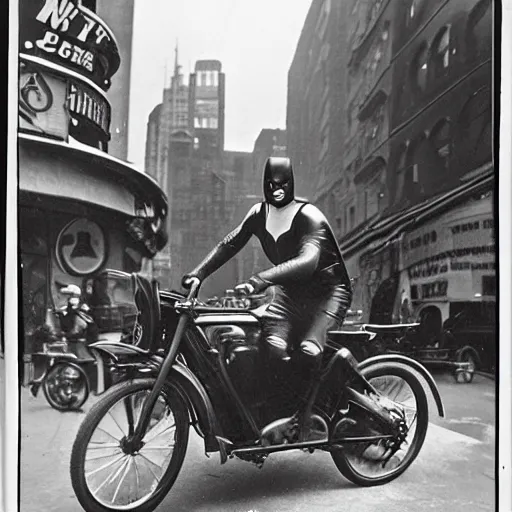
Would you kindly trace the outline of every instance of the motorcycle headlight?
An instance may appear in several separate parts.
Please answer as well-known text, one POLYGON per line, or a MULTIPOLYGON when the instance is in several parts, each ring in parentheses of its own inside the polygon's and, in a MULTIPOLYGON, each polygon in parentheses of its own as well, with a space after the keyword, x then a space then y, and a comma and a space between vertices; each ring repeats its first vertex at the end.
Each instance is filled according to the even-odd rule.
POLYGON ((78 369, 72 367, 68 367, 61 373, 62 377, 70 379, 79 379, 81 375, 81 374, 78 369))

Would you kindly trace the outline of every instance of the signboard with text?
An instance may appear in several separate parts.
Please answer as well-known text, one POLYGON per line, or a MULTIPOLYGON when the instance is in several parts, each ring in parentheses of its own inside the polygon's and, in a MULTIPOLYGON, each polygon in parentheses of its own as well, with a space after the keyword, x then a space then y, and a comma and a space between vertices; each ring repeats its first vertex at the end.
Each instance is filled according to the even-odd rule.
POLYGON ((461 300, 482 296, 482 280, 495 275, 495 247, 492 197, 487 197, 457 208, 442 216, 405 235, 402 242, 402 266, 407 273, 411 284, 412 300, 461 300))
POLYGON ((19 126, 20 130, 59 138, 66 141, 69 134, 85 144, 91 144, 96 148, 98 141, 107 142, 110 138, 110 131, 111 107, 106 98, 93 88, 56 72, 51 73, 41 70, 39 66, 22 60, 20 67, 19 92, 19 126), (76 121, 70 125, 71 117, 76 121))
POLYGON ((119 51, 113 36, 106 24, 88 10, 70 0, 20 0, 19 15, 19 36, 20 52, 42 58, 71 69, 89 78, 105 90, 109 88, 109 80, 119 67, 120 63, 119 51))

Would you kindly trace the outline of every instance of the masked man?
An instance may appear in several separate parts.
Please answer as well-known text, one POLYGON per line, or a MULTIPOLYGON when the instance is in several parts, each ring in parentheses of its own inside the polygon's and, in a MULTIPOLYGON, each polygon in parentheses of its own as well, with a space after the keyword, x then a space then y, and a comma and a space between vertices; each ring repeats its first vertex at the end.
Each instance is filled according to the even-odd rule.
MULTIPOLYGON (((225 237, 196 268, 184 277, 183 285, 189 287, 191 277, 197 277, 202 281, 240 251, 253 235, 258 238, 266 255, 275 266, 251 277, 236 288, 250 294, 262 292, 269 287, 273 286, 273 297, 262 318, 262 341, 269 355, 275 358, 287 360, 291 357, 301 360, 304 368, 317 369, 326 341, 327 331, 340 328, 351 302, 352 294, 350 280, 336 240, 324 215, 313 205, 295 198, 293 170, 289 159, 271 157, 266 162, 263 183, 265 201, 257 204, 250 210, 240 225, 225 237)), ((308 403, 307 395, 311 390, 311 386, 304 399, 308 403)))

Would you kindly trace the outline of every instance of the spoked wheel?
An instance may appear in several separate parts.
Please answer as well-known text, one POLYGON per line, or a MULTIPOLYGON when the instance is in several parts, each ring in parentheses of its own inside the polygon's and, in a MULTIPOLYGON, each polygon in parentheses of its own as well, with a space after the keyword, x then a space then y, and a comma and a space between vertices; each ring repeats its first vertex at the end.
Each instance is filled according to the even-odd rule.
MULTIPOLYGON (((331 452, 334 462, 342 474, 353 483, 363 486, 372 486, 386 483, 396 478, 406 470, 417 456, 424 442, 428 426, 428 404, 426 394, 422 385, 415 373, 405 367, 399 367, 391 363, 379 363, 366 369, 362 372, 366 378, 385 400, 391 400, 403 410, 406 436, 402 442, 391 440, 381 440, 374 443, 347 443, 342 447, 331 452), (394 442, 397 449, 389 458, 394 442)), ((376 435, 381 433, 365 422, 363 416, 345 435, 363 436, 376 435)))
POLYGON ((148 512, 154 510, 167 494, 176 480, 185 456, 189 432, 189 420, 187 407, 180 395, 173 389, 167 386, 163 388, 152 411, 151 419, 141 447, 132 447, 127 440, 138 421, 144 402, 154 383, 154 379, 142 379, 119 384, 112 388, 93 406, 79 430, 73 446, 71 458, 71 478, 74 491, 83 508, 88 512, 125 511, 148 512))
POLYGON ((87 399, 89 395, 89 386, 87 377, 82 369, 73 365, 69 365, 65 363, 58 363, 50 369, 43 381, 42 385, 44 394, 49 404, 54 408, 61 411, 80 409, 87 399))
POLYGON ((458 362, 464 363, 464 366, 461 368, 456 368, 454 372, 454 378, 457 383, 472 383, 477 364, 476 360, 474 356, 470 350, 465 350, 458 356, 458 362))

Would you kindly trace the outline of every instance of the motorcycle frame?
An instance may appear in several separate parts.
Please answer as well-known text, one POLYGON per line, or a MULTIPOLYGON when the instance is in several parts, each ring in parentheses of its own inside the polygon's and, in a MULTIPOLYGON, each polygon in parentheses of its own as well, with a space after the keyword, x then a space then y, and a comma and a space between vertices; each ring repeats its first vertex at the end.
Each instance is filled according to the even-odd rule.
MULTIPOLYGON (((223 321, 241 323, 242 317, 240 309, 228 308, 195 307, 195 300, 200 284, 199 280, 194 280, 185 301, 168 307, 173 307, 179 314, 178 322, 166 355, 162 357, 137 348, 145 357, 147 366, 141 362, 137 371, 143 371, 156 379, 143 405, 137 424, 135 425, 131 441, 136 444, 142 441, 149 423, 151 412, 163 387, 169 382, 183 398, 188 406, 192 424, 198 433, 205 441, 205 453, 219 451, 222 464, 226 462, 228 455, 259 453, 268 453, 292 449, 311 448, 329 449, 351 442, 373 441, 393 437, 389 435, 338 438, 325 441, 316 441, 260 447, 237 448, 224 438, 214 407, 204 385, 194 373, 187 366, 177 359, 182 341, 187 337, 187 330, 192 320, 197 328, 196 332, 208 342, 200 327, 203 321, 196 317, 202 313, 219 313, 223 321), (230 317, 229 313, 237 314, 230 317)), ((438 389, 431 375, 420 363, 405 356, 381 355, 365 360, 358 367, 363 370, 379 363, 388 362, 403 364, 419 372, 425 379, 435 399, 440 417, 444 415, 444 410, 438 389)), ((255 434, 259 432, 253 421, 247 417, 248 410, 242 405, 242 412, 255 434)), ((248 313, 245 321, 249 323, 257 323, 257 319, 248 313)), ((95 344, 97 349, 109 352, 108 347, 95 344)), ((209 351, 218 356, 218 351, 210 347, 209 351)), ((235 391, 234 399, 235 405, 239 406, 235 391)))

